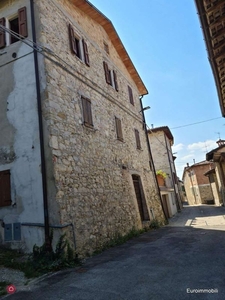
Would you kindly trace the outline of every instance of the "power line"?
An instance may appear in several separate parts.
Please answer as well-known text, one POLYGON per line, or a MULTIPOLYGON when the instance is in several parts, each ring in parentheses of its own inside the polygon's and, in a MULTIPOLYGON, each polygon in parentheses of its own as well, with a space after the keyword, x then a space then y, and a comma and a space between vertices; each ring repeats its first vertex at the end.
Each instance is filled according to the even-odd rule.
POLYGON ((171 128, 172 129, 176 129, 184 127, 186 127, 194 125, 203 123, 208 122, 214 120, 224 118, 222 117, 216 117, 218 118, 214 118, 206 120, 193 123, 188 124, 175 127, 171 128))

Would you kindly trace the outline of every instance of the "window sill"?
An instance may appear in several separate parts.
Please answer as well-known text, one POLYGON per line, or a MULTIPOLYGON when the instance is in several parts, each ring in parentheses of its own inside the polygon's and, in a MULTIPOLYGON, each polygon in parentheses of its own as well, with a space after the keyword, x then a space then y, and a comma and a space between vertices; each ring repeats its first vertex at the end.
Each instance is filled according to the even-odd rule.
POLYGON ((124 140, 124 139, 117 138, 117 140, 123 143, 125 143, 124 140))
POLYGON ((93 125, 91 125, 83 123, 82 126, 87 129, 91 131, 95 131, 93 132, 97 131, 96 127, 95 129, 93 125))

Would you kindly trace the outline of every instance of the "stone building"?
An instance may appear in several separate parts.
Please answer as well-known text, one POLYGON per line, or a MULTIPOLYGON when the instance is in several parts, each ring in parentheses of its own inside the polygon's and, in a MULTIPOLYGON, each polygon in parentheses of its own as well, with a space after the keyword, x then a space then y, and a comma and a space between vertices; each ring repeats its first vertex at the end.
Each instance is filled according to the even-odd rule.
POLYGON ((225 204, 225 140, 221 140, 217 141, 218 147, 212 150, 206 154, 206 160, 210 162, 213 162, 215 167, 211 170, 209 171, 205 174, 209 179, 214 197, 215 204, 220 206, 225 204))
POLYGON ((186 194, 188 203, 191 205, 200 204, 210 204, 214 203, 214 199, 209 179, 205 174, 206 173, 214 168, 214 164, 211 162, 205 161, 201 161, 203 162, 196 163, 190 166, 187 163, 187 167, 184 168, 183 176, 183 180, 186 194))
POLYGON ((146 134, 141 96, 146 95, 147 90, 132 62, 111 22, 89 2, 84 0, 2 0, 0 4, 0 109, 0 221, 0 242, 31 251, 34 244, 40 245, 45 241, 49 246, 49 227, 54 229, 54 243, 64 231, 78 253, 83 255, 94 251, 119 234, 126 234, 133 228, 140 229, 148 225, 154 219, 164 223, 164 216, 154 174, 151 168, 152 164, 146 141, 146 134))
POLYGON ((166 177, 162 184, 159 184, 162 201, 166 214, 168 218, 173 216, 176 212, 182 208, 181 198, 178 187, 178 183, 174 161, 175 157, 173 155, 172 150, 172 146, 174 142, 173 136, 168 126, 163 126, 161 127, 153 128, 148 130, 148 135, 151 147, 152 154, 156 172, 160 170, 166 174, 166 177))

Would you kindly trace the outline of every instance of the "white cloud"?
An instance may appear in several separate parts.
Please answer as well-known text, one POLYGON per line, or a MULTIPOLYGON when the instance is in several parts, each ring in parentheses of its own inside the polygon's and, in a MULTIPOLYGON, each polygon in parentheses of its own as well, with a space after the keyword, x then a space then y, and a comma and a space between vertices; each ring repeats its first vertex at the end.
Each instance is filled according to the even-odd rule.
POLYGON ((184 168, 188 166, 185 164, 182 165, 176 165, 176 169, 177 175, 180 179, 182 179, 183 173, 184 168))
POLYGON ((184 156, 179 159, 182 161, 187 161, 192 158, 194 158, 194 154, 192 153, 193 154, 189 154, 184 156))
MULTIPOLYGON (((174 147, 176 147, 181 151, 180 155, 175 155, 177 156, 177 160, 175 160, 175 162, 177 173, 180 178, 182 178, 183 171, 185 166, 187 166, 186 163, 189 163, 189 165, 203 161, 206 159, 206 153, 212 150, 213 149, 217 148, 218 145, 217 145, 215 140, 207 140, 205 141, 201 141, 194 143, 187 145, 189 146, 184 146, 183 144, 179 144, 174 147)), ((174 148, 173 147, 173 152, 174 150, 174 148)))
POLYGON ((197 151, 207 152, 214 148, 217 148, 217 145, 215 140, 207 140, 204 142, 199 142, 191 144, 188 145, 187 148, 189 150, 192 152, 197 151))
POLYGON ((184 147, 185 146, 181 143, 178 144, 172 147, 174 153, 175 152, 182 150, 184 147))

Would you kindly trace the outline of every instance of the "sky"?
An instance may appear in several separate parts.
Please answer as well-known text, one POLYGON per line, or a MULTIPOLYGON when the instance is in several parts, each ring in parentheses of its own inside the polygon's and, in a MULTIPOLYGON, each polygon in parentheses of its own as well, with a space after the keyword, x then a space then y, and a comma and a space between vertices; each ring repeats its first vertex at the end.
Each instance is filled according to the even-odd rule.
POLYGON ((145 111, 146 123, 150 127, 168 126, 174 138, 173 152, 176 157, 175 163, 178 176, 182 178, 183 170, 187 163, 192 164, 205 160, 206 153, 217 147, 216 141, 220 138, 225 140, 225 120, 222 116, 215 84, 208 58, 205 44, 194 0, 110 0, 89 0, 92 4, 111 20, 130 57, 149 92, 143 99, 143 105, 152 107, 145 111))

